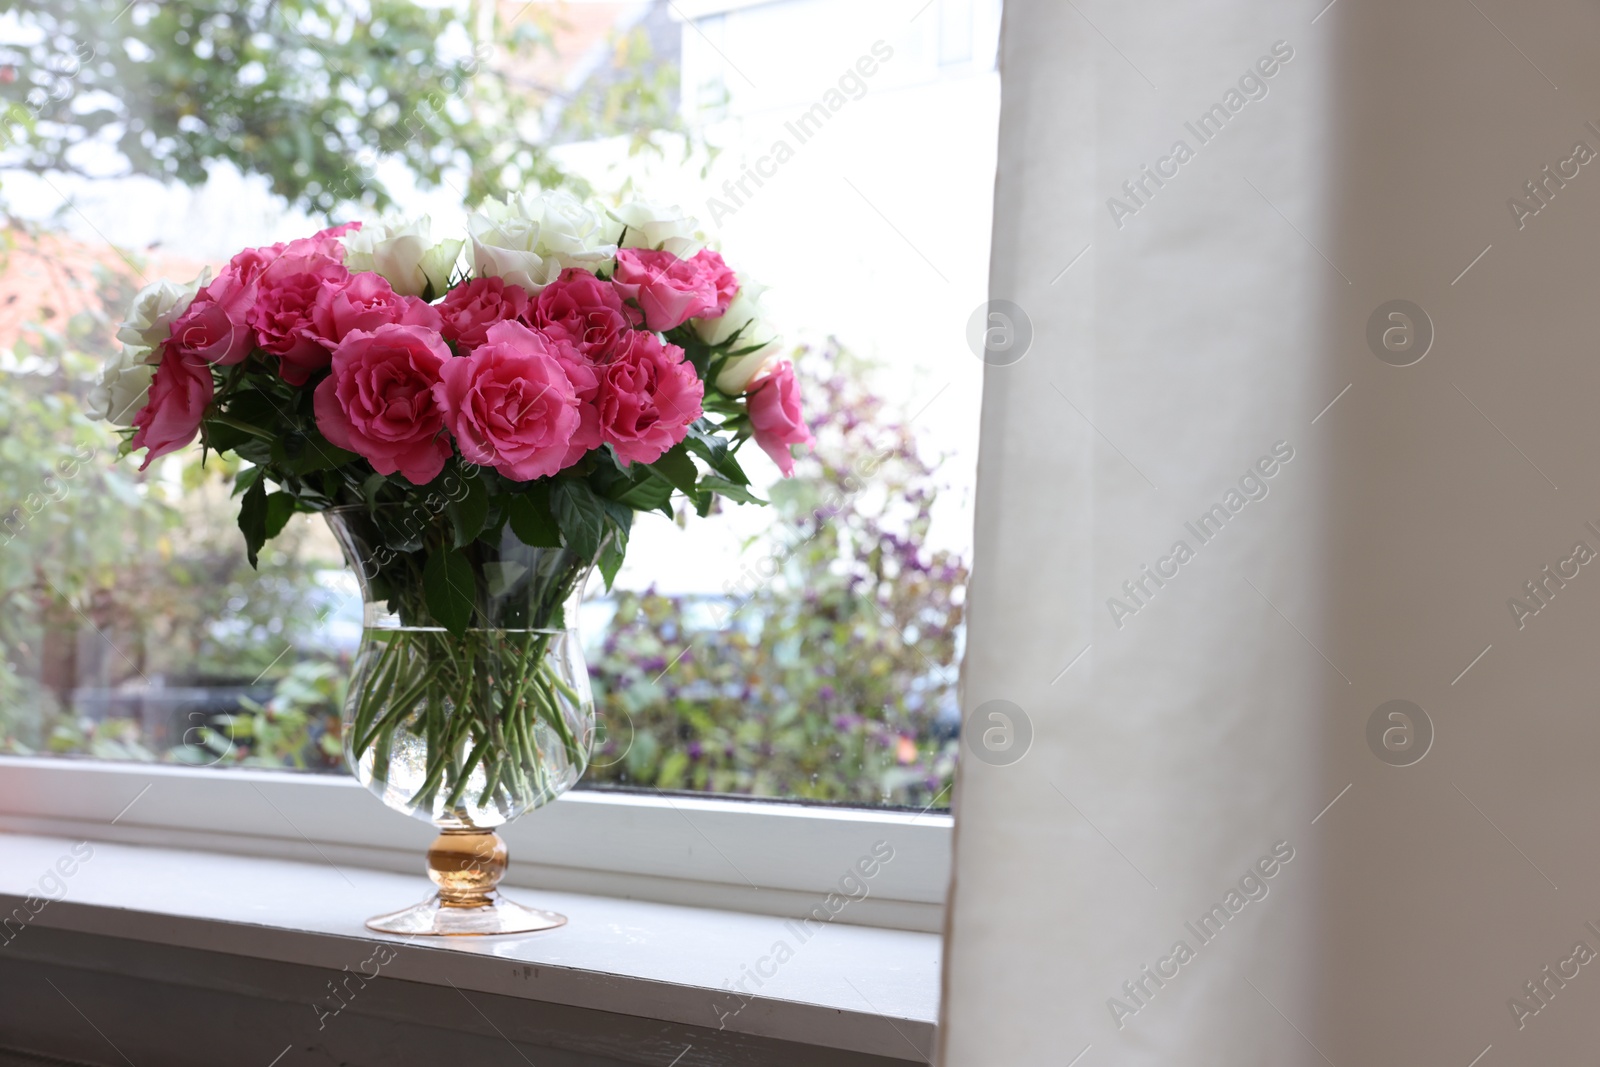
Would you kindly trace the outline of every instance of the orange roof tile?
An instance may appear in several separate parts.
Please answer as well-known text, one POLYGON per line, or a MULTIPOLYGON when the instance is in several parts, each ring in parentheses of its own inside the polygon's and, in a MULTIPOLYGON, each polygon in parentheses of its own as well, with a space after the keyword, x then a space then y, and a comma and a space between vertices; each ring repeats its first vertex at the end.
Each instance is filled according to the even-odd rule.
POLYGON ((84 242, 59 233, 33 234, 14 226, 0 231, 0 349, 14 348, 19 340, 41 328, 59 330, 76 314, 85 311, 106 315, 111 330, 124 309, 101 307, 96 267, 126 275, 136 287, 163 277, 184 281, 196 277, 205 264, 188 259, 156 253, 127 257, 107 244, 84 242))

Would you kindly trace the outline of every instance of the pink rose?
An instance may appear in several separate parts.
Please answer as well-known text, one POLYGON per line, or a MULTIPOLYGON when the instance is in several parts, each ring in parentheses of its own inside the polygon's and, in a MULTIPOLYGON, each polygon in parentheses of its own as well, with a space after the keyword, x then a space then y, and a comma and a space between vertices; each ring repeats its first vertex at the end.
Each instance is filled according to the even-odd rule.
POLYGON ((443 319, 442 331, 445 338, 457 344, 459 352, 464 355, 485 343, 487 329, 500 322, 525 320, 530 303, 528 292, 519 285, 507 285, 501 277, 478 277, 451 289, 438 307, 443 319))
POLYGON ((133 424, 136 429, 131 447, 149 449, 140 470, 147 469, 153 460, 188 445, 197 435, 206 410, 215 395, 210 362, 184 354, 170 344, 163 347, 163 355, 152 379, 146 404, 134 417, 133 424))
POLYGON ((793 470, 792 445, 812 445, 814 440, 803 419, 797 383, 791 362, 781 361, 764 370, 750 386, 747 403, 755 441, 778 465, 785 477, 792 476, 793 470))
POLYGON ((699 317, 708 318, 719 318, 727 312, 732 301, 738 294, 740 286, 735 273, 725 263, 719 253, 709 250, 703 250, 693 258, 703 261, 713 280, 717 294, 717 303, 713 312, 699 317))
POLYGON ((351 275, 339 262, 328 256, 311 253, 302 255, 283 255, 273 261, 262 271, 258 280, 256 301, 245 319, 256 333, 258 348, 280 358, 280 374, 292 385, 304 385, 316 371, 329 365, 329 349, 317 337, 311 319, 312 308, 324 286, 343 288, 349 284, 351 275))
POLYGON ((212 360, 216 362, 236 362, 257 344, 249 323, 251 313, 258 303, 260 279, 269 267, 285 256, 298 257, 310 256, 342 263, 346 251, 338 236, 360 227, 359 221, 321 231, 312 237, 266 246, 245 249, 236 254, 213 281, 201 291, 197 299, 208 298, 223 309, 237 328, 236 335, 242 348, 228 360, 212 360))
POLYGON ((600 380, 600 367, 579 348, 561 336, 554 337, 542 330, 537 330, 549 346, 551 353, 562 366, 578 400, 579 425, 574 432, 560 470, 575 463, 591 450, 600 446, 602 441, 597 404, 600 380))
POLYGON ((640 313, 623 302, 623 295, 615 285, 579 268, 568 268, 561 273, 556 281, 541 290, 534 304, 531 319, 547 336, 564 340, 577 347, 594 363, 605 363, 627 341, 627 335, 642 321, 640 313))
POLYGON ((426 484, 439 474, 452 451, 448 439, 440 435, 443 419, 434 395, 441 369, 452 357, 437 332, 416 325, 384 324, 371 331, 351 331, 331 354, 332 373, 317 386, 314 395, 314 412, 319 429, 332 444, 364 456, 381 475, 399 473, 416 486, 426 484))
POLYGON ((646 327, 657 332, 669 330, 692 318, 715 318, 725 314, 738 288, 734 275, 717 253, 705 249, 689 259, 681 259, 671 252, 627 247, 617 252, 613 283, 643 310, 646 327))
POLYGON ((359 221, 321 231, 312 237, 242 250, 233 257, 211 284, 212 295, 242 321, 256 300, 256 283, 266 269, 283 256, 319 256, 343 263, 345 249, 338 236, 360 226, 359 221))
POLYGON ((245 249, 235 255, 214 280, 200 290, 185 316, 173 325, 173 338, 185 351, 222 365, 230 365, 242 361, 256 346, 255 333, 248 323, 249 315, 257 300, 259 277, 277 256, 279 247, 245 249))
POLYGON ((312 255, 327 257, 343 263, 346 250, 339 238, 343 235, 361 228, 361 222, 356 221, 322 230, 308 238, 298 238, 288 242, 281 242, 253 250, 264 260, 263 267, 280 257, 312 255))
MULTIPOLYGON (((345 248, 339 238, 351 232, 359 231, 362 227, 362 222, 358 220, 321 230, 309 239, 302 239, 310 244, 313 250, 342 262, 344 260, 345 248)), ((291 241, 291 246, 301 243, 291 241)))
POLYGON ((350 333, 356 331, 371 332, 384 324, 420 325, 436 332, 444 325, 438 310, 416 297, 406 297, 395 293, 388 281, 379 274, 364 272, 351 275, 347 285, 324 284, 318 291, 309 314, 310 334, 326 348, 333 349, 350 333))
POLYGON ((207 362, 222 365, 236 364, 245 358, 254 346, 254 336, 249 327, 229 314, 226 306, 210 297, 209 286, 200 292, 185 313, 174 322, 168 347, 189 362, 207 362))
POLYGON ((433 392, 462 454, 468 461, 491 466, 514 481, 527 481, 556 473, 565 464, 570 442, 580 423, 577 395, 549 341, 521 323, 501 322, 488 328, 485 342, 468 355, 447 361, 433 392))
POLYGON ((651 463, 686 437, 689 425, 702 415, 703 385, 680 347, 662 342, 653 332, 633 331, 626 346, 607 364, 597 369, 600 378, 597 405, 601 433, 624 465, 634 462, 651 463))
POLYGON ((237 253, 208 286, 201 291, 200 297, 209 297, 225 309, 232 320, 244 328, 250 311, 256 303, 259 278, 269 264, 278 257, 274 248, 251 248, 237 253))

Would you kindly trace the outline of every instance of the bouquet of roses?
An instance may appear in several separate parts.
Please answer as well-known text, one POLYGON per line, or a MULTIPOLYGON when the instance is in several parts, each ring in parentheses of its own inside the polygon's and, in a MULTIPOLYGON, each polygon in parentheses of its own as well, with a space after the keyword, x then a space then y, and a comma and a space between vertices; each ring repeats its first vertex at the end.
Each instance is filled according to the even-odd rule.
MULTIPOLYGON (((639 202, 604 212, 560 191, 491 201, 469 218, 469 270, 460 265, 468 240, 432 240, 427 222, 340 225, 300 240, 240 252, 218 274, 181 285, 161 281, 140 291, 118 333, 125 346, 91 399, 91 412, 129 429, 126 450, 146 449, 144 464, 194 442, 248 462, 234 483, 250 562, 296 511, 341 513, 367 556, 362 580, 413 635, 367 678, 371 706, 356 715, 355 756, 415 710, 403 697, 415 689, 468 687, 491 652, 506 660, 504 632, 560 631, 574 584, 597 562, 609 584, 623 560, 634 511, 673 513, 674 493, 705 515, 716 497, 760 504, 734 454, 751 438, 789 475, 792 446, 810 444, 792 368, 760 314, 758 287, 740 279, 677 211, 639 202)), ((531 636, 489 692, 472 701, 456 688, 451 704, 473 704, 485 741, 520 710, 544 645, 531 636)), ((465 782, 471 767, 438 767, 443 782, 465 782)))
POLYGON ((138 294, 117 336, 126 345, 90 400, 94 414, 133 429, 128 448, 147 450, 143 466, 194 441, 250 462, 235 487, 245 495, 239 521, 252 559, 294 511, 425 502, 448 468, 474 488, 451 506, 455 550, 511 519, 559 533, 561 543, 600 558, 609 578, 621 561, 633 510, 670 509, 674 490, 705 514, 715 494, 756 503, 734 454, 751 437, 789 474, 792 445, 809 444, 792 367, 760 316, 758 287, 740 281, 719 254, 698 244, 689 218, 641 202, 604 214, 558 191, 490 202, 471 218, 471 272, 457 270, 465 240, 431 241, 426 223, 339 226, 298 241, 242 251, 213 280, 153 283, 138 294))

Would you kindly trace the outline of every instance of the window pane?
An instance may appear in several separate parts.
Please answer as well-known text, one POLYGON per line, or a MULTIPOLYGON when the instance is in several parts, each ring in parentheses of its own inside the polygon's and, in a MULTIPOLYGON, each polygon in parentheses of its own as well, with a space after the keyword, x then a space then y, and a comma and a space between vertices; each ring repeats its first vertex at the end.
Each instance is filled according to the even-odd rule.
POLYGON ((764 300, 794 353, 817 446, 788 479, 752 447, 746 466, 769 507, 725 507, 710 517, 642 515, 615 588, 593 587, 582 623, 604 731, 586 786, 706 791, 863 804, 945 805, 960 725, 956 697, 981 368, 966 333, 985 292, 998 86, 993 64, 999 0, 861 5, 833 1, 420 5, 404 2, 218 5, 77 0, 0 14, 0 205, 8 214, 0 282, 0 750, 218 765, 263 764, 340 773, 338 712, 361 621, 355 586, 319 518, 296 515, 251 570, 235 525, 238 464, 190 450, 138 469, 114 431, 84 414, 131 294, 158 277, 185 282, 244 248, 305 235, 332 221, 429 212, 437 233, 461 230, 468 202, 534 183, 568 182, 610 204, 633 194, 684 206, 742 275, 771 286, 764 300))

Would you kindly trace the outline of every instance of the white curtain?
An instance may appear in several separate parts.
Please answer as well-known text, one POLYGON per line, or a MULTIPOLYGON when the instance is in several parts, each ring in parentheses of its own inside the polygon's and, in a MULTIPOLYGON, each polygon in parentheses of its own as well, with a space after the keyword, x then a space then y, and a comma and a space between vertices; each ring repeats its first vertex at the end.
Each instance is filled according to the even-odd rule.
POLYGON ((1600 433, 1595 291, 1600 274, 1600 70, 1591 57, 1600 17, 1584 5, 1480 0, 1149 3, 1007 0, 991 297, 1016 304, 1031 323, 1031 347, 995 352, 986 373, 954 871, 940 1053, 947 1066, 1556 1064, 1591 1048, 1600 980, 1600 690, 1600 433))

